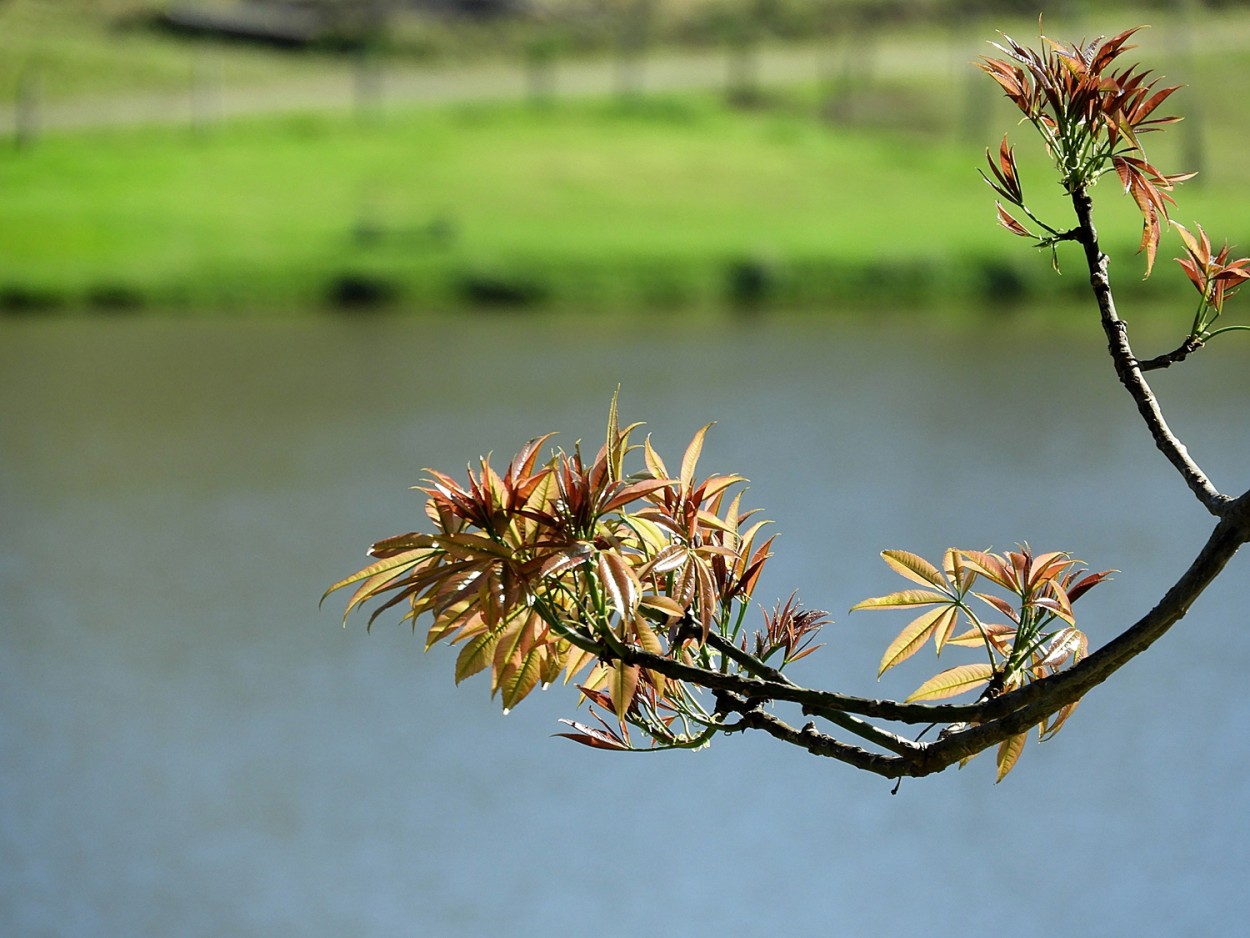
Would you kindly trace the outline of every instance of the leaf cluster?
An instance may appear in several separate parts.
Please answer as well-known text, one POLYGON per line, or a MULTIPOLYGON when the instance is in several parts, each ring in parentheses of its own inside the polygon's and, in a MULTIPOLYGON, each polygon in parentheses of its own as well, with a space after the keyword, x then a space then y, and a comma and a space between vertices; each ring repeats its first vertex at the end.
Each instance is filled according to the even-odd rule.
MULTIPOLYGON (((1120 55, 1135 47, 1127 42, 1141 27, 1111 37, 1065 45, 1043 36, 1041 50, 1029 49, 1009 37, 992 44, 1004 58, 983 57, 978 66, 994 79, 1042 138, 1057 167, 1062 185, 1070 195, 1082 197, 1101 175, 1114 171, 1125 192, 1134 200, 1143 220, 1139 251, 1146 255, 1146 277, 1151 273, 1165 224, 1177 228, 1186 255, 1176 259, 1201 296, 1188 337, 1176 351, 1141 364, 1145 370, 1177 363, 1218 333, 1250 328, 1243 326, 1212 327, 1223 311, 1223 304, 1250 275, 1250 258, 1231 260, 1227 243, 1216 253, 1200 225, 1196 236, 1169 217, 1174 187, 1194 174, 1164 174, 1147 159, 1140 138, 1180 119, 1173 116, 1156 116, 1157 110, 1180 86, 1161 87, 1138 65, 1115 67, 1120 55)), ((1049 247, 1057 270, 1056 245, 1063 241, 1088 239, 1093 233, 1080 226, 1065 231, 1042 220, 1027 206, 1014 152, 1005 134, 996 154, 986 151, 988 170, 980 173, 1000 198, 996 203, 998 223, 1015 235, 1035 239, 1040 247, 1049 247)))
POLYGON ((406 605, 405 619, 431 618, 425 648, 444 642, 460 646, 455 668, 456 682, 486 670, 506 712, 537 687, 587 674, 578 686, 599 726, 571 722, 570 738, 598 748, 633 749, 628 728, 638 727, 654 746, 701 746, 720 726, 718 718, 685 683, 620 659, 627 647, 720 672, 770 674, 814 650, 810 640, 826 619, 823 613, 801 609, 794 600, 775 610, 754 633, 743 626, 751 596, 771 551, 772 540, 761 535, 766 523, 742 508, 741 476, 695 474, 709 424, 698 431, 684 452, 678 472, 672 475, 648 438, 639 446, 629 442, 637 424, 620 429, 614 396, 605 443, 592 459, 557 448, 542 465, 537 456, 550 435, 529 441, 500 474, 485 457, 463 485, 432 469, 422 490, 434 533, 408 533, 378 541, 368 551, 375 560, 326 592, 355 586, 343 618, 364 604, 377 601, 368 623, 393 606, 406 605), (641 451, 643 467, 627 474, 626 458, 641 451))
POLYGON ((1236 293, 1238 289, 1250 276, 1250 256, 1230 261, 1230 248, 1226 241, 1214 255, 1210 239, 1199 224, 1197 237, 1182 225, 1172 222, 1184 242, 1185 256, 1176 260, 1199 293, 1200 298, 1189 337, 1192 342, 1201 343, 1223 332, 1250 329, 1243 325, 1226 326, 1218 329, 1211 328, 1223 311, 1224 301, 1236 293))
MULTIPOLYGON (((909 622, 886 649, 879 666, 878 676, 913 656, 932 638, 939 655, 946 645, 981 648, 988 660, 946 669, 919 685, 906 702, 939 700, 980 689, 982 701, 1045 678, 1082 659, 1088 653, 1088 638, 1077 628, 1071 604, 1104 579, 1112 572, 1087 573, 1082 564, 1061 551, 1035 555, 1026 547, 1002 554, 951 548, 945 552, 940 568, 913 553, 900 550, 885 550, 881 556, 894 571, 921 586, 861 601, 852 610, 924 610, 909 622), (999 590, 995 592, 973 590, 979 579, 999 590), (987 606, 994 621, 976 610, 987 606), (961 623, 968 628, 956 632, 961 623)), ((1003 740, 997 751, 998 779, 1002 779, 1016 764, 1028 731, 1003 740)), ((1041 740, 1055 735, 1078 704, 1074 701, 1038 724, 1041 740)))
MULTIPOLYGON (((1115 70, 1116 59, 1135 46, 1127 43, 1140 26, 1110 38, 1064 45, 1042 35, 1043 50, 1031 49, 1004 35, 1002 43, 992 43, 1006 58, 984 57, 978 66, 993 78, 1043 139, 1058 168, 1062 184, 1070 194, 1089 186, 1105 173, 1115 170, 1124 189, 1133 199, 1143 219, 1141 246, 1147 257, 1147 276, 1153 264, 1175 185, 1194 174, 1164 174, 1148 161, 1139 136, 1180 119, 1154 116, 1157 109, 1179 86, 1156 89, 1157 80, 1149 80, 1150 72, 1135 64, 1115 70)), ((1015 163, 1004 136, 997 164, 987 150, 987 157, 993 178, 985 177, 998 194, 1021 210, 1048 233, 1040 239, 1046 245, 1064 239, 1064 234, 1037 219, 1026 207, 1015 163)), ((998 204, 999 221, 1016 235, 1036 237, 1027 227, 998 204)))
MULTIPOLYGON (((1114 38, 1032 51, 1005 37, 1004 60, 986 59, 982 64, 1043 137, 1072 201, 1077 226, 1065 232, 1041 222, 1026 206, 1014 153, 1005 136, 985 178, 998 194, 1044 231, 1039 243, 1080 242, 1113 364, 1160 450, 1218 522, 1196 559, 1150 612, 1093 653, 1073 614, 1074 603, 1111 573, 1090 571, 1066 552, 947 550, 938 565, 902 549, 882 552, 888 566, 911 582, 907 589, 863 600, 851 609, 908 610, 911 618, 881 656, 878 677, 932 643, 939 655, 949 646, 973 650, 979 659, 940 671, 900 703, 809 689, 791 682, 781 669, 810 654, 827 614, 802 608, 793 595, 750 630, 744 618, 773 542, 753 511, 743 510, 740 475, 697 476, 708 425, 697 431, 673 473, 650 442, 630 443, 638 423, 621 429, 614 395, 605 442, 592 459, 560 449, 538 462, 550 434, 528 442, 501 474, 484 457, 463 484, 433 470, 422 490, 433 533, 406 533, 373 544, 370 563, 326 592, 354 587, 343 618, 366 603, 377 603, 369 622, 391 607, 405 606, 407 620, 430 616, 426 649, 444 641, 457 646, 456 681, 485 670, 506 711, 540 685, 575 681, 593 717, 560 734, 597 749, 632 750, 631 729, 640 730, 653 748, 698 748, 718 732, 755 731, 888 778, 931 775, 995 746, 998 780, 1012 771, 1033 728, 1044 741, 1062 729, 1083 696, 1173 627, 1250 536, 1250 491, 1235 499, 1219 491, 1168 427, 1143 372, 1180 362, 1207 338, 1238 327, 1212 328, 1227 301, 1250 276, 1250 258, 1232 259, 1227 243, 1217 252, 1200 226, 1195 234, 1168 219, 1169 190, 1184 177, 1162 175, 1146 160, 1138 137, 1173 120, 1153 115, 1175 88, 1158 89, 1138 67, 1112 68, 1135 29, 1114 38), (1113 169, 1141 212, 1148 274, 1165 221, 1175 226, 1186 250, 1179 264, 1201 296, 1190 336, 1178 350, 1145 362, 1136 359, 1112 297, 1107 261, 1094 226, 1089 185, 1113 169), (909 726, 945 726, 934 742, 909 739, 871 719, 909 726), (769 710, 774 703, 796 705, 812 721, 793 727, 769 710), (854 745, 818 729, 817 719, 858 738, 854 745), (974 703, 934 703, 977 692, 974 703)), ((1035 235, 999 202, 999 221, 1017 235, 1035 235)))

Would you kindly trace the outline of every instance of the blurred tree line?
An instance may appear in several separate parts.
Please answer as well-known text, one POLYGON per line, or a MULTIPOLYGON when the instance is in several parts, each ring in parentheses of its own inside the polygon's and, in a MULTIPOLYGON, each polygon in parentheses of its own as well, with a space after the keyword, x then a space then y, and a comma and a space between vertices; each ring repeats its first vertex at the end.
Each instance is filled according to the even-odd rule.
MULTIPOLYGON (((1038 0, 180 0, 171 4, 152 0, 114 1, 132 17, 145 15, 168 28, 211 31, 215 22, 224 34, 232 33, 227 24, 237 24, 233 34, 282 40, 286 44, 351 49, 365 44, 393 55, 430 59, 460 57, 467 53, 524 54, 550 59, 564 55, 626 51, 633 54, 653 44, 696 48, 728 44, 742 47, 763 40, 798 41, 817 39, 845 29, 924 24, 945 25, 1000 15, 1036 15, 1038 0)), ((1247 5, 1250 0, 1052 0, 1045 6, 1048 14, 1121 9, 1173 9, 1189 5, 1220 7, 1247 5)))

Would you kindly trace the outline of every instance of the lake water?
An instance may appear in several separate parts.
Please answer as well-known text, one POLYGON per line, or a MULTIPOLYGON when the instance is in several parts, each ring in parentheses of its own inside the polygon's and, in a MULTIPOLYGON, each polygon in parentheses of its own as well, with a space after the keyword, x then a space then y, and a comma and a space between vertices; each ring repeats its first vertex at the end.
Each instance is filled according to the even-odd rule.
MULTIPOLYGON (((673 325, 657 318, 620 326, 504 317, 465 321, 174 322, 146 320, 0 321, 0 934, 84 936, 959 935, 1008 929, 1015 935, 1216 935, 1240 930, 1249 914, 1250 776, 1247 770, 1248 577, 1242 556, 1164 641, 1090 696, 1054 742, 1029 746, 1013 776, 995 787, 990 757, 890 793, 890 783, 762 738, 723 738, 702 754, 604 755, 552 737, 574 698, 555 688, 502 717, 480 676, 455 689, 447 650, 421 654, 422 640, 391 621, 340 628, 341 600, 316 607, 325 586, 357 567, 370 540, 421 525, 422 467, 453 471, 492 449, 499 463, 540 431, 598 442, 618 381, 624 420, 644 419, 672 465, 697 427, 716 419, 701 468, 741 472, 782 537, 757 599, 770 604, 797 586, 807 603, 834 611, 826 647, 795 672, 806 684, 901 697, 935 668, 931 652, 878 686, 874 666, 902 619, 845 612, 856 600, 898 588, 877 551, 902 546, 935 558, 945 546, 1061 548, 1122 573, 1077 606, 1095 644, 1144 613, 1193 556, 1211 523, 1152 445, 1106 361, 1096 323, 1062 335, 1016 324, 943 329, 897 320, 879 328, 798 320, 673 325)), ((1173 424, 1217 484, 1235 494, 1250 484, 1250 346, 1232 336, 1154 382, 1173 424)))

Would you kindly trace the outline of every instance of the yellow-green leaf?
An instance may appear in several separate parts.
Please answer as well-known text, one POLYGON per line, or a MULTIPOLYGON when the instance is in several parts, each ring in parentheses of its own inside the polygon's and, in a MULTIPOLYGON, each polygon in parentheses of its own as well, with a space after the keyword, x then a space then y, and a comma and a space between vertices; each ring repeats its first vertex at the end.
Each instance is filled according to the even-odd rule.
POLYGON ((950 613, 956 612, 950 606, 924 612, 905 627, 886 649, 879 666, 878 677, 891 667, 895 666, 913 655, 919 650, 933 633, 939 622, 950 613))
POLYGON ((667 617, 674 617, 679 618, 685 614, 685 608, 670 597, 656 594, 649 594, 642 597, 639 604, 641 608, 651 609, 667 617))
POLYGON ((566 640, 549 641, 540 646, 543 652, 539 680, 544 689, 554 683, 559 677, 571 652, 571 644, 566 640))
POLYGON ((936 651, 939 655, 945 645, 950 639, 957 621, 958 609, 953 605, 946 608, 943 616, 939 618, 934 631, 934 636, 936 651))
POLYGON ((542 670, 546 650, 541 646, 534 646, 518 663, 510 664, 500 679, 501 702, 505 713, 509 711, 537 686, 542 670))
POLYGON ((637 637, 639 646, 644 650, 658 656, 664 655, 664 648, 656 633, 642 616, 635 616, 633 622, 634 631, 637 637))
POLYGON ((609 677, 609 693, 612 699, 615 712, 619 719, 624 720, 637 687, 641 669, 636 665, 629 665, 619 661, 612 665, 609 677))
POLYGON ((884 550, 881 554, 886 563, 899 574, 922 585, 929 586, 944 587, 944 579, 941 573, 932 564, 915 554, 907 551, 897 550, 884 550))
POLYGON ((563 663, 565 674, 563 683, 567 685, 584 668, 597 660, 596 656, 591 652, 575 647, 571 647, 563 663))
POLYGON ((1000 743, 996 753, 996 760, 997 772, 996 783, 1001 782, 1017 763, 1027 740, 1027 732, 1009 738, 1000 743))
POLYGON ((456 684, 488 667, 493 661, 495 649, 503 630, 498 629, 491 631, 484 631, 464 645, 457 658, 454 678, 456 684))
POLYGON ((706 434, 713 424, 709 423, 700 429, 695 435, 688 447, 683 457, 681 466, 680 481, 683 492, 689 492, 693 485, 696 466, 702 451, 706 434))
POLYGON ((618 401, 620 390, 619 383, 611 398, 608 424, 606 436, 606 449, 609 472, 609 478, 613 481, 619 480, 622 476, 623 459, 622 442, 619 428, 618 401))
POLYGON ((994 672, 993 668, 988 662, 958 666, 939 673, 925 682, 907 698, 906 702, 941 699, 957 695, 976 688, 988 683, 994 672))
MULTIPOLYGON (((633 623, 639 646, 649 653, 659 656, 664 655, 664 647, 658 636, 642 616, 636 616, 633 623)), ((663 695, 665 687, 665 680, 664 676, 654 672, 648 672, 650 681, 655 688, 658 694, 663 695)))
POLYGON ((851 612, 863 609, 887 609, 950 602, 949 597, 937 592, 926 590, 906 590, 882 596, 866 599, 851 607, 851 612))
POLYGON ((380 560, 363 568, 350 576, 337 582, 327 589, 322 598, 322 602, 333 592, 341 588, 388 571, 395 571, 394 575, 398 575, 400 569, 414 564, 429 555, 429 549, 422 547, 380 560))
POLYGON ((651 443, 650 434, 644 440, 644 461, 652 475, 657 478, 668 478, 668 472, 666 467, 662 460, 653 448, 651 443))

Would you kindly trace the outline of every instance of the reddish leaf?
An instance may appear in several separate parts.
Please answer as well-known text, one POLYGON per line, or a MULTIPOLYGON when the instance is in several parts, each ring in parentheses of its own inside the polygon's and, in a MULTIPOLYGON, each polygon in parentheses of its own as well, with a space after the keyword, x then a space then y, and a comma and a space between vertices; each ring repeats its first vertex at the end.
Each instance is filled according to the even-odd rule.
POLYGON ((567 719, 561 718, 559 722, 569 726, 578 731, 573 733, 557 733, 553 735, 569 739, 593 748, 620 751, 629 751, 631 747, 614 734, 567 719))
POLYGON ((1024 226, 1016 219, 1006 211, 1000 202, 996 202, 997 219, 1000 225, 1012 233, 1018 236, 1030 238, 1034 238, 1037 236, 1024 226))

